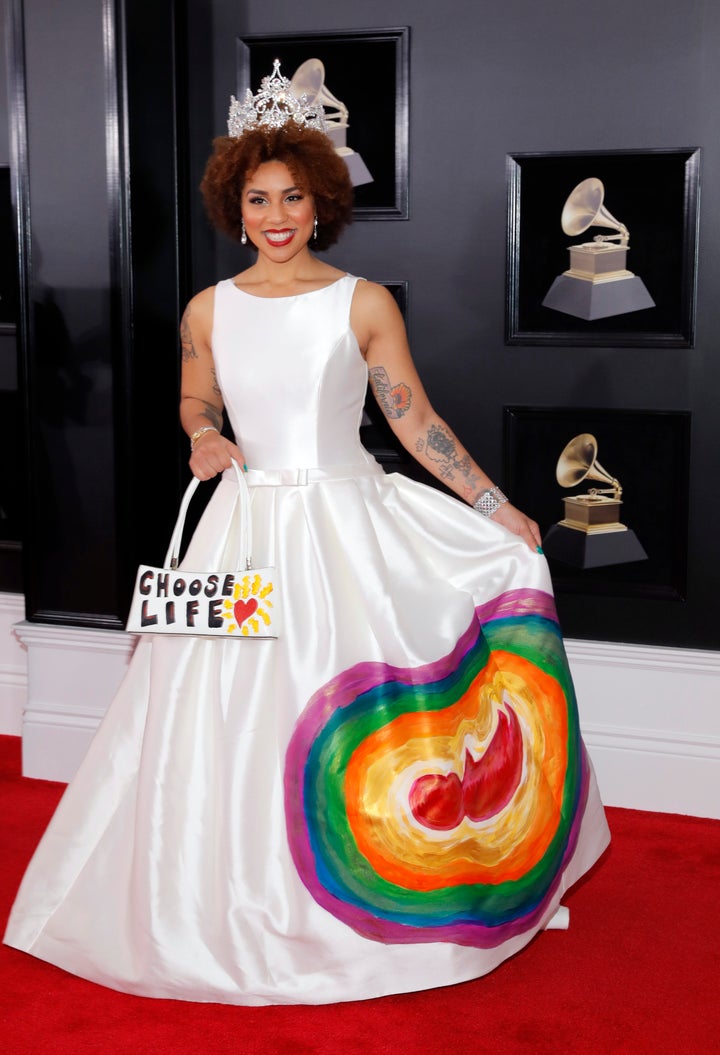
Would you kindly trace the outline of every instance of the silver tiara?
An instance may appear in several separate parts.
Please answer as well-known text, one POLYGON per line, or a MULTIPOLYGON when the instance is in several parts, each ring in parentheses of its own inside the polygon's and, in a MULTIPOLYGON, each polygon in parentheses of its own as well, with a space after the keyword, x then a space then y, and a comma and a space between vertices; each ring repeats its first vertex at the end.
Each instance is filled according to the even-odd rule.
POLYGON ((280 73, 280 60, 275 58, 272 74, 262 79, 260 89, 255 96, 247 88, 243 104, 232 95, 228 120, 228 136, 239 137, 247 130, 263 127, 278 129, 291 122, 303 128, 312 128, 327 134, 328 130, 322 105, 310 104, 306 95, 296 97, 291 90, 291 82, 280 73))

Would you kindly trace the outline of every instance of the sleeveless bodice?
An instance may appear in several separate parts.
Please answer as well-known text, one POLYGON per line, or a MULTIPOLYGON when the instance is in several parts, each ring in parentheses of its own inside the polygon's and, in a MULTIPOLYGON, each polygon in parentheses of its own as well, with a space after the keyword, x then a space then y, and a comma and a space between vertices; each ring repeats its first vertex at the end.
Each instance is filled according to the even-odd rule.
POLYGON ((229 278, 216 286, 212 345, 216 372, 232 428, 248 465, 253 469, 330 467, 336 465, 366 465, 372 460, 360 443, 359 430, 367 383, 367 367, 350 324, 350 307, 357 278, 347 275, 327 287, 296 296, 280 298, 260 298, 240 290, 229 278))

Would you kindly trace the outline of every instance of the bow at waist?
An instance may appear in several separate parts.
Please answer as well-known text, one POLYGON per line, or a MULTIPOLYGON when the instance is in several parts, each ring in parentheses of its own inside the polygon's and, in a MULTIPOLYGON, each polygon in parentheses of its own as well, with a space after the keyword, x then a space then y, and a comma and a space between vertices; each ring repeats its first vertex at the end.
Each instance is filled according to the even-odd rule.
MULTIPOLYGON (((351 479, 358 477, 385 475, 380 464, 357 464, 337 465, 324 468, 294 468, 248 469, 244 475, 248 486, 303 486, 316 482, 351 479)), ((235 479, 234 471, 231 467, 223 472, 223 479, 235 479)))

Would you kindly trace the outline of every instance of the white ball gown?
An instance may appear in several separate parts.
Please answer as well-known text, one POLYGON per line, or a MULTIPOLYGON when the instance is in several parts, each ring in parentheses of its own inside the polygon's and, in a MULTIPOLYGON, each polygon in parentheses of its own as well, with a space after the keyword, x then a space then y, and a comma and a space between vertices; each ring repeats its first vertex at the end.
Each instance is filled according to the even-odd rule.
MULTIPOLYGON (((509 532, 456 499, 397 474, 385 475, 358 440, 368 372, 349 323, 356 278, 349 275, 318 291, 281 299, 256 298, 226 280, 216 286, 213 353, 226 407, 248 465, 256 565, 275 565, 282 593, 284 626, 278 640, 143 637, 123 683, 26 872, 4 941, 96 983, 151 997, 246 1004, 335 1002, 446 985, 483 975, 523 947, 553 917, 564 891, 595 862, 608 843, 608 832, 591 767, 579 734, 577 708, 556 619, 546 561, 509 532)), ((230 470, 214 492, 184 559, 188 569, 233 569, 237 550, 237 485, 230 470)))

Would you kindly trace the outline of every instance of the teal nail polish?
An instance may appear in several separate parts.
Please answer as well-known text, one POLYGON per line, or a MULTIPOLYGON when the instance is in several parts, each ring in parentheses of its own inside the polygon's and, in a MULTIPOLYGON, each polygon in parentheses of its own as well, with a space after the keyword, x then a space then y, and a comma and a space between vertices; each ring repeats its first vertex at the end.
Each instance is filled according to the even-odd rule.
POLYGON ((539 554, 543 555, 543 550, 541 546, 537 544, 536 548, 536 552, 539 554))
POLYGON ((243 464, 243 471, 246 472, 248 471, 248 468, 246 464, 243 464))

